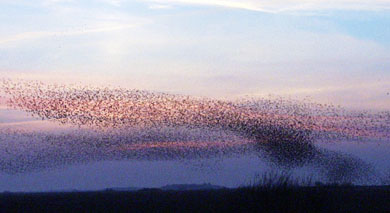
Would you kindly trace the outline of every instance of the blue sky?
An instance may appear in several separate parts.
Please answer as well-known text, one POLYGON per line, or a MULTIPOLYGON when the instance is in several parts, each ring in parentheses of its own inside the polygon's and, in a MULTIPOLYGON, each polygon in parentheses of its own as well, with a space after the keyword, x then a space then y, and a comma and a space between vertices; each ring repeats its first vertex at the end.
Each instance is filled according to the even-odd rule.
POLYGON ((269 94, 302 98, 308 96, 319 102, 340 104, 350 108, 390 109, 390 60, 390 0, 341 0, 337 1, 313 0, 283 0, 273 1, 251 0, 236 1, 232 0, 151 0, 147 1, 125 0, 74 1, 70 0, 2 0, 0 6, 0 75, 6 77, 36 79, 47 81, 80 82, 117 85, 124 87, 212 97, 265 96, 269 94))

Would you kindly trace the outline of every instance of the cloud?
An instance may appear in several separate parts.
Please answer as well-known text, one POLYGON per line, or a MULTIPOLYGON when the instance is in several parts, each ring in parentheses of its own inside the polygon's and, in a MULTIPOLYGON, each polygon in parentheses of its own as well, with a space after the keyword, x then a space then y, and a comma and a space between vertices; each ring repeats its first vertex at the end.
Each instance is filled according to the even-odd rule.
POLYGON ((188 4, 193 5, 216 6, 231 8, 242 9, 246 10, 267 12, 271 13, 301 11, 329 10, 335 9, 340 10, 386 10, 390 9, 390 0, 375 0, 371 1, 363 0, 276 0, 272 1, 266 0, 244 0, 240 1, 234 0, 148 0, 151 2, 165 4, 188 4))
POLYGON ((149 9, 171 9, 172 7, 171 5, 161 4, 151 4, 150 6, 149 4, 149 9))
POLYGON ((121 6, 121 5, 123 1, 124 0, 101 0, 101 1, 117 7, 121 6))
POLYGON ((42 121, 40 120, 35 120, 33 121, 24 121, 10 122, 0 123, 0 128, 7 127, 23 126, 21 125, 25 126, 28 126, 36 124, 38 124, 42 121))
POLYGON ((81 29, 70 31, 44 31, 26 32, 14 35, 4 38, 0 38, 0 45, 24 40, 35 39, 40 39, 55 36, 74 36, 93 33, 107 32, 111 31, 122 30, 135 27, 138 25, 136 24, 113 24, 115 25, 108 26, 104 26, 93 28, 85 29, 81 29))

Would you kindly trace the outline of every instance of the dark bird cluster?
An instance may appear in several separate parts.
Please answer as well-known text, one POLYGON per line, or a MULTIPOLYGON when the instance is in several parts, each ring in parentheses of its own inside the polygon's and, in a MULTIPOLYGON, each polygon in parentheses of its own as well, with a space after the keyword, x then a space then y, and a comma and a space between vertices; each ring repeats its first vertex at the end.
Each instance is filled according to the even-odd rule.
POLYGON ((65 133, 24 132, 1 128, 0 137, 0 171, 11 172, 21 172, 68 164, 111 159, 172 159, 179 160, 183 159, 212 157, 255 152, 280 166, 289 167, 312 165, 317 167, 333 180, 342 180, 354 177, 359 177, 370 171, 369 166, 354 157, 321 149, 314 144, 318 141, 363 140, 367 138, 379 140, 388 140, 390 133, 390 113, 352 112, 329 105, 324 105, 306 101, 298 101, 280 98, 271 100, 265 99, 247 99, 232 101, 226 101, 119 88, 103 88, 87 86, 47 84, 36 81, 23 81, 1 80, 1 89, 7 98, 9 107, 27 112, 41 119, 75 126, 76 130, 65 133))

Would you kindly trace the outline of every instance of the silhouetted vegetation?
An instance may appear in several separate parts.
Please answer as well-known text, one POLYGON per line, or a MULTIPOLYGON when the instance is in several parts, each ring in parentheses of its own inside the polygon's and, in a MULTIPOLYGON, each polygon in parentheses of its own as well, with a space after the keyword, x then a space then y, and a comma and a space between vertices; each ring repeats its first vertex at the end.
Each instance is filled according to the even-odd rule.
POLYGON ((187 190, 182 191, 155 189, 144 189, 130 192, 109 190, 93 192, 34 193, 6 193, 0 194, 0 212, 23 211, 27 212, 36 211, 53 212, 57 211, 78 212, 162 212, 226 212, 230 211, 239 212, 257 212, 261 211, 269 212, 390 212, 390 186, 355 186, 348 184, 324 184, 317 182, 312 186, 311 179, 300 181, 286 174, 267 173, 255 184, 235 189, 187 190), (310 184, 310 186, 304 186, 301 184, 310 184))
POLYGON ((300 178, 294 178, 291 174, 291 173, 283 171, 281 172, 271 170, 271 171, 266 172, 261 175, 257 175, 253 181, 253 182, 246 186, 242 187, 243 188, 249 188, 262 190, 267 189, 274 189, 289 188, 294 187, 309 186, 313 185, 312 182, 312 177, 300 178))

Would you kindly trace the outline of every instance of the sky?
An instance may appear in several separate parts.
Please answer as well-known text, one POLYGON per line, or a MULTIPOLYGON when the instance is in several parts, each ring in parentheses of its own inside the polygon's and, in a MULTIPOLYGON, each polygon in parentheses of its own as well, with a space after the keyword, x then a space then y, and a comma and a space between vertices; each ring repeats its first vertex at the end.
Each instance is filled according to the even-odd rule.
MULTIPOLYGON (((110 86, 225 99, 232 99, 244 97, 278 97, 298 99, 309 98, 316 102, 339 105, 349 109, 390 110, 390 0, 178 0, 0 0, 0 87, 2 78, 34 80, 67 84, 72 83, 110 86)), ((257 157, 243 156, 239 158, 228 158, 218 161, 205 159, 201 162, 142 161, 94 162, 50 170, 19 174, 5 174, 0 172, 0 191, 41 191, 79 189, 88 190, 117 187, 138 186, 157 187, 167 184, 208 182, 233 187, 249 181, 261 168, 265 170, 270 166, 257 157)), ((369 143, 361 144, 348 142, 340 144, 323 144, 324 148, 358 156, 374 165, 380 171, 386 172, 389 167, 389 155, 390 145, 386 143, 369 143)), ((42 132, 49 125, 19 111, 8 110, 0 90, 0 127, 29 128, 42 132)), ((38 145, 27 142, 28 146, 34 150, 38 145)), ((6 150, 2 145, 0 152, 6 150)))
POLYGON ((217 98, 234 98, 246 96, 265 96, 270 95, 296 98, 309 97, 320 103, 330 103, 356 109, 390 110, 390 0, 279 0, 275 1, 255 0, 98 0, 0 0, 0 77, 30 79, 65 83, 74 82, 109 85, 131 88, 217 98))

